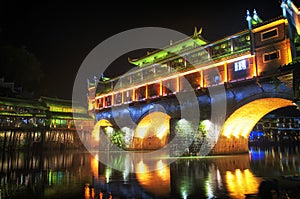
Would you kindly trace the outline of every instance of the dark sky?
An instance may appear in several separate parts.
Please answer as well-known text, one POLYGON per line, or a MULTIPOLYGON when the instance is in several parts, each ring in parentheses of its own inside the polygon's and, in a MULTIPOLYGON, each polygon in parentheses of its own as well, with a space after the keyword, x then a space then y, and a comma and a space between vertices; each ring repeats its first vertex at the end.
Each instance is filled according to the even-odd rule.
MULTIPOLYGON (((193 35, 194 27, 203 28, 202 36, 209 41, 214 41, 226 36, 247 28, 246 15, 247 8, 252 12, 255 8, 260 16, 263 20, 271 19, 281 15, 280 0, 266 0, 206 1, 199 0, 195 1, 121 1, 99 1, 36 1, 32 2, 28 1, 12 1, 2 2, 0 6, 0 23, 1 33, 4 40, 18 46, 24 46, 30 51, 35 54, 42 64, 43 70, 46 75, 46 87, 48 96, 66 99, 71 99, 73 84, 77 71, 87 54, 100 43, 106 39, 120 32, 140 27, 160 27, 172 29, 188 35, 193 35)), ((118 74, 126 71, 126 67, 130 67, 127 63, 127 59, 115 62, 121 66, 112 66, 107 74, 118 74)), ((137 54, 130 54, 131 57, 137 54)))

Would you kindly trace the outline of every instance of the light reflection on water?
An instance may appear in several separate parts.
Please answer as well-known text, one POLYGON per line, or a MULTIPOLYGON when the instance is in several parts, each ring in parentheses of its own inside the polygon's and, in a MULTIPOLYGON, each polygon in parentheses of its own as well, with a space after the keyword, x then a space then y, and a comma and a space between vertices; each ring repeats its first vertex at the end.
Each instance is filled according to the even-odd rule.
MULTIPOLYGON (((256 148, 251 148, 249 154, 191 158, 179 158, 169 166, 164 158, 155 158, 151 161, 145 160, 130 162, 124 157, 117 158, 115 153, 112 160, 117 164, 127 164, 128 168, 123 171, 119 171, 106 166, 98 161, 100 154, 93 156, 87 152, 78 151, 43 153, 24 152, 2 153, 0 169, 0 198, 39 198, 43 199, 56 198, 88 199, 95 198, 155 198, 244 198, 245 194, 256 193, 259 185, 264 178, 278 178, 282 175, 300 174, 300 165, 299 146, 294 147, 276 147, 264 149, 256 148), (133 170, 137 173, 129 172, 133 170), (149 169, 153 167, 157 169, 149 169)), ((299 196, 300 182, 292 182, 280 181, 280 185, 293 191, 294 196, 299 196)))

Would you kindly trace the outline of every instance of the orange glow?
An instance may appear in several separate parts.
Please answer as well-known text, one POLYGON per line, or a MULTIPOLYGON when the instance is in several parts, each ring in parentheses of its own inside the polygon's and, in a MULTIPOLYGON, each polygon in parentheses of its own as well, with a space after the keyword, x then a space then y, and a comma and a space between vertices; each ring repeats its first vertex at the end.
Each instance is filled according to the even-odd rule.
POLYGON ((90 197, 90 189, 88 184, 86 184, 84 188, 84 193, 85 199, 89 199, 90 197))
POLYGON ((203 70, 201 70, 200 73, 200 86, 201 88, 204 87, 204 81, 203 74, 203 70))
POLYGON ((256 64, 256 58, 254 55, 253 60, 253 77, 256 77, 258 74, 258 70, 256 64))
POLYGON ((135 130, 135 137, 144 138, 155 136, 159 138, 160 139, 164 139, 162 138, 166 137, 169 132, 169 124, 170 116, 167 115, 167 114, 160 112, 154 112, 144 117, 139 123, 135 130))
POLYGON ((259 120, 268 113, 279 108, 290 106, 294 106, 292 101, 284 99, 278 98, 262 98, 264 99, 259 99, 251 102, 243 106, 238 109, 232 114, 230 116, 226 121, 223 126, 220 134, 229 138, 232 136, 237 137, 241 137, 248 138, 252 129, 259 120))
POLYGON ((224 82, 227 82, 228 80, 228 73, 227 62, 224 62, 224 82))
POLYGON ((288 59, 287 63, 291 63, 293 60, 292 61, 292 56, 290 43, 287 39, 286 42, 288 52, 287 56, 288 54, 288 59))
MULTIPOLYGON (((200 71, 202 74, 201 73, 201 78, 203 78, 203 69, 204 70, 211 68, 217 67, 224 64, 225 61, 221 61, 219 62, 215 62, 212 64, 201 66, 196 66, 196 68, 192 70, 189 70, 185 72, 180 72, 180 76, 182 76, 194 73, 200 71)), ((136 101, 136 99, 134 99, 135 94, 134 89, 141 87, 146 86, 146 84, 150 85, 151 84, 158 84, 161 82, 159 81, 164 81, 177 78, 179 79, 178 73, 175 74, 161 78, 158 80, 150 81, 145 83, 137 84, 133 85, 131 88, 133 91, 133 101, 136 101)), ((227 63, 230 63, 235 62, 240 60, 245 59, 252 57, 253 57, 249 52, 248 54, 244 54, 243 56, 233 58, 233 59, 226 60, 227 63)), ((108 93, 102 94, 95 97, 95 99, 98 99, 103 97, 108 96, 112 94, 112 92, 110 92, 108 93)), ((114 90, 114 92, 117 91, 125 91, 129 89, 127 87, 126 89, 122 89, 114 90)), ((203 80, 199 82, 201 83, 203 80)), ((202 86, 203 88, 203 83, 202 86)))
POLYGON ((153 193, 158 196, 169 196, 167 195, 171 192, 170 183, 170 169, 168 165, 161 160, 156 161, 156 166, 157 170, 149 172, 148 166, 142 161, 141 161, 136 165, 136 169, 137 173, 136 172, 137 179, 140 185, 144 188, 151 193, 153 193), (154 178, 156 183, 152 183, 154 178))
POLYGON ((179 81, 180 79, 178 75, 176 78, 176 92, 179 92, 180 90, 180 82, 179 81))
POLYGON ((132 101, 133 101, 137 100, 135 98, 135 89, 132 89, 132 101))
POLYGON ((146 84, 145 89, 145 98, 147 99, 149 96, 149 88, 148 84, 146 84))
POLYGON ((252 193, 257 193, 259 185, 261 181, 261 179, 260 178, 256 178, 249 170, 250 169, 246 169, 242 171, 240 169, 236 169, 234 172, 226 171, 225 177, 227 188, 229 192, 231 198, 237 198, 235 199, 244 198, 246 193, 247 194, 252 193))
POLYGON ((161 80, 160 82, 159 86, 160 84, 159 91, 159 95, 162 96, 163 94, 163 85, 161 80))
POLYGON ((99 165, 98 160, 98 154, 96 154, 95 157, 90 157, 92 158, 91 163, 91 170, 93 174, 93 176, 98 176, 98 163, 99 165))
POLYGON ((157 168, 156 172, 159 178, 161 178, 163 182, 170 180, 170 176, 165 174, 168 174, 169 171, 167 170, 169 170, 168 165, 161 160, 159 160, 156 165, 156 170, 157 168))

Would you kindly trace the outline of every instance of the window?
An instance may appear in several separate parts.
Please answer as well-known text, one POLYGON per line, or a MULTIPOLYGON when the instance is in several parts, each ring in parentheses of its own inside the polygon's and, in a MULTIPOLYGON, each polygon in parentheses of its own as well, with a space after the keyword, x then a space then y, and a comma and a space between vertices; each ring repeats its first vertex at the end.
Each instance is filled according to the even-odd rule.
POLYGON ((278 37, 278 29, 276 28, 274 29, 272 29, 261 33, 261 41, 267 40, 275 37, 278 37))
POLYGON ((220 76, 219 75, 215 75, 213 79, 214 81, 214 83, 218 84, 220 81, 220 76))
POLYGON ((274 51, 272 52, 263 54, 263 61, 266 62, 276 59, 278 59, 280 56, 279 51, 274 51))
POLYGON ((122 103, 122 93, 117 93, 117 95, 116 93, 114 97, 115 101, 115 102, 113 103, 118 104, 122 103))
POLYGON ((235 62, 234 65, 234 70, 235 72, 245 70, 247 69, 247 64, 246 60, 240 60, 242 61, 235 62))

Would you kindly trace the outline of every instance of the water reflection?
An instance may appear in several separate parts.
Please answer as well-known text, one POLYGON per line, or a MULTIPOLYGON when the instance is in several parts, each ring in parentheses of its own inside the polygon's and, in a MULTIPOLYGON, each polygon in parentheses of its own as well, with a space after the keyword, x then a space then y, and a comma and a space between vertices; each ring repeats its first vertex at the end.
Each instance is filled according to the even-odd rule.
POLYGON ((290 190, 292 198, 296 198, 300 196, 299 190, 300 182, 292 182, 281 179, 282 175, 300 174, 300 166, 299 147, 276 147, 264 149, 260 148, 251 148, 250 153, 241 155, 188 158, 180 158, 168 165, 164 157, 148 160, 135 158, 135 161, 129 161, 127 157, 121 157, 113 156, 119 164, 127 165, 127 169, 120 171, 106 166, 99 161, 100 153, 94 156, 87 152, 75 151, 55 153, 19 152, 1 154, 0 177, 0 198, 39 198, 43 199, 54 198, 90 199, 123 198, 234 198, 244 198, 245 194, 257 193, 258 187, 264 178, 278 178, 280 187, 290 190), (136 173, 131 172, 133 169, 136 173))
POLYGON ((0 184, 1 198, 68 198, 77 197, 83 193, 82 188, 85 181, 91 181, 90 167, 87 165, 90 161, 90 155, 87 153, 79 153, 74 151, 72 152, 67 152, 63 153, 55 152, 42 153, 36 152, 26 152, 4 153, 1 154, 0 176, 0 184))
POLYGON ((252 172, 248 169, 243 170, 237 169, 233 172, 229 171, 226 171, 225 177, 227 185, 228 190, 230 194, 229 195, 233 198, 243 198, 245 195, 250 193, 255 194, 258 190, 259 185, 261 181, 261 180, 255 177, 252 172))
POLYGON ((139 162, 136 166, 137 168, 137 172, 136 177, 138 182, 143 188, 147 192, 152 193, 158 196, 164 197, 168 196, 171 190, 170 185, 170 167, 167 166, 169 165, 164 164, 162 160, 158 160, 156 164, 157 170, 150 172, 149 171, 147 165, 142 161, 139 162))

